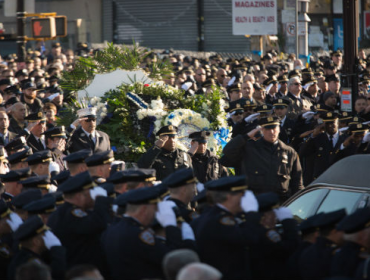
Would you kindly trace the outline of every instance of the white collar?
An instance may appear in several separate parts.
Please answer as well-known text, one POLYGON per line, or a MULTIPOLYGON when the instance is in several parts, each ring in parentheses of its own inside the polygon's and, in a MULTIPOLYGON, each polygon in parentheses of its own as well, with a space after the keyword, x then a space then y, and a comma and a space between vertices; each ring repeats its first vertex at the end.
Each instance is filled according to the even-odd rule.
MULTIPOLYGON (((91 134, 86 131, 81 127, 81 128, 83 131, 87 136, 87 137, 91 136, 89 135, 91 134)), ((96 130, 94 130, 93 134, 92 132, 92 137, 95 138, 96 138, 96 130)))

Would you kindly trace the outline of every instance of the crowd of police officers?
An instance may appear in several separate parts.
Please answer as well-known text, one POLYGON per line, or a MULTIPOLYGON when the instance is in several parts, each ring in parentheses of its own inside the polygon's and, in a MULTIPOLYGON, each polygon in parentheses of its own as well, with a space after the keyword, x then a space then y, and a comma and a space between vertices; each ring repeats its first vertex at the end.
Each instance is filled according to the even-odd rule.
MULTIPOLYGON (((168 252, 186 248, 199 255, 200 261, 217 269, 224 279, 368 279, 370 274, 370 208, 363 208, 351 214, 342 210, 318 214, 302 221, 294 219, 292 212, 280 204, 314 180, 335 162, 350 155, 369 152, 370 95, 368 98, 370 62, 362 51, 359 55, 360 66, 359 89, 354 112, 341 112, 340 73, 343 55, 339 50, 312 61, 306 69, 293 55, 284 60, 274 51, 268 52, 259 63, 246 58, 225 60, 218 55, 203 60, 166 51, 161 54, 171 62, 177 73, 163 80, 167 84, 182 89, 188 94, 211 94, 215 86, 225 93, 227 120, 232 128, 231 140, 227 143, 220 159, 206 148, 210 131, 197 131, 190 134, 191 146, 187 152, 177 148, 177 126, 167 125, 156 132, 157 139, 153 145, 137 162, 137 168, 126 169, 123 162, 115 160, 108 135, 96 129, 96 111, 94 107, 78 110, 78 119, 65 128, 56 125, 56 116, 62 115, 64 94, 58 83, 60 73, 73 67, 73 52, 61 53, 61 46, 56 42, 47 56, 37 51, 29 52, 25 69, 18 70, 13 56, 5 56, 0 66, 0 91, 2 100, 0 114, 0 170, 1 186, 0 215, 0 279, 71 279, 87 275, 92 279, 170 279, 162 262, 168 252), (48 266, 43 277, 37 271, 43 268, 42 263, 48 266)), ((148 57, 147 67, 158 58, 153 54, 148 57)), ((87 55, 87 46, 82 44, 79 51, 87 55)), ((198 279, 217 279, 203 276, 198 279)))

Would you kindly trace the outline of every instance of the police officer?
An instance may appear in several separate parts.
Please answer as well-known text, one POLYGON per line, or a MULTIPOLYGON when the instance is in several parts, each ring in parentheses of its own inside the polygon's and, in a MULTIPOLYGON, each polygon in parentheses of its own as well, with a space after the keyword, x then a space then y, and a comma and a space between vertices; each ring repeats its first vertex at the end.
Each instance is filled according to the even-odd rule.
POLYGON ((92 155, 92 151, 89 149, 84 149, 70 154, 63 159, 67 162, 67 167, 70 173, 70 176, 74 176, 80 173, 84 172, 88 170, 88 168, 85 162, 86 158, 92 155))
POLYGON ((313 179, 315 179, 325 171, 329 167, 335 162, 337 158, 337 154, 340 149, 342 144, 348 136, 338 131, 338 114, 333 112, 328 112, 322 115, 323 124, 317 126, 313 131, 312 135, 302 145, 300 151, 300 156, 303 157, 307 156, 314 155, 315 158, 312 163, 313 165, 313 179))
POLYGON ((194 174, 192 169, 181 169, 168 176, 162 183, 169 189, 170 193, 168 200, 173 201, 179 209, 181 215, 186 222, 189 222, 193 219, 198 216, 196 212, 192 209, 191 209, 189 204, 195 196, 196 192, 196 186, 197 180, 194 174))
POLYGON ((223 275, 224 279, 250 279, 250 257, 248 247, 251 244, 258 241, 259 237, 254 230, 256 225, 260 222, 258 211, 258 202, 251 191, 244 193, 247 188, 245 176, 235 176, 233 177, 224 177, 213 181, 207 182, 205 186, 215 203, 213 207, 199 218, 202 222, 199 222, 194 230, 200 258, 202 262, 209 264, 219 270, 223 275), (236 217, 239 212, 246 212, 245 220, 239 223, 236 217))
POLYGON ((272 191, 278 193, 282 202, 288 198, 303 187, 302 178, 302 170, 298 156, 294 149, 288 146, 278 139, 280 131, 280 123, 278 117, 270 116, 266 118, 263 118, 259 121, 260 127, 253 130, 246 135, 239 135, 228 143, 223 150, 224 155, 221 159, 221 163, 226 166, 233 167, 241 165, 241 174, 247 175, 249 182, 249 188, 256 193, 270 192, 272 191), (262 132, 263 137, 253 142, 253 137, 258 132, 262 132))
POLYGON ((63 158, 66 156, 62 153, 65 151, 66 143, 67 136, 66 135, 64 126, 60 126, 62 127, 55 127, 51 128, 44 132, 47 149, 51 151, 53 161, 57 164, 58 164, 59 170, 60 172, 66 170, 66 167, 63 158))
POLYGON ((21 181, 20 184, 21 183, 23 187, 22 190, 36 189, 40 189, 43 195, 49 192, 50 191, 55 191, 55 188, 51 183, 50 177, 48 175, 45 175, 41 176, 33 176, 24 180, 21 181))
POLYGON ((194 173, 197 178, 199 182, 204 183, 208 181, 218 179, 228 175, 226 168, 219 164, 217 156, 210 151, 207 147, 207 141, 211 133, 207 131, 202 131, 198 132, 194 132, 189 135, 189 138, 192 139, 191 143, 191 147, 188 153, 191 156, 194 173))
POLYGON ((106 151, 110 151, 110 143, 109 136, 105 133, 101 131, 96 131, 96 108, 85 108, 77 111, 79 118, 81 126, 75 130, 74 130, 69 143, 68 144, 68 150, 72 153, 78 151, 82 149, 92 149, 93 153, 106 151))
POLYGON ((22 185, 19 181, 24 180, 27 178, 31 175, 31 170, 28 168, 23 168, 25 169, 20 169, 15 171, 11 171, 5 174, 0 174, 0 177, 5 185, 5 189, 4 193, 1 194, 2 199, 3 199, 7 202, 12 201, 13 197, 21 193, 22 191, 22 185))
POLYGON ((27 143, 27 145, 31 148, 33 152, 41 151, 46 149, 46 146, 44 137, 43 133, 45 132, 46 128, 46 117, 44 113, 42 112, 37 112, 39 113, 34 113, 29 115, 24 119, 28 121, 27 131, 24 131, 24 135, 27 134, 29 135, 26 137, 27 143))
POLYGON ((49 176, 50 175, 49 170, 49 166, 52 161, 52 155, 50 150, 42 150, 44 151, 39 151, 34 153, 27 158, 26 160, 30 168, 34 175, 42 176, 43 175, 49 176))
POLYGON ((316 243, 307 248, 302 254, 299 261, 300 276, 304 279, 322 279, 330 276, 332 259, 334 252, 343 242, 343 231, 335 229, 337 225, 346 215, 345 209, 340 209, 340 210, 324 213, 315 221, 315 225, 320 231, 320 236, 317 236, 316 243))
POLYGON ((112 199, 107 197, 107 192, 100 187, 96 187, 90 174, 87 171, 70 178, 58 187, 59 191, 63 192, 65 203, 62 205, 49 217, 48 224, 67 250, 67 259, 69 267, 79 264, 92 264, 99 268, 102 273, 105 273, 104 260, 100 244, 100 234, 107 228, 107 222, 110 218, 110 204, 112 199))
POLYGON ((10 166, 10 170, 16 170, 24 168, 28 168, 28 164, 26 161, 26 160, 32 153, 32 149, 30 149, 27 145, 24 150, 20 151, 8 156, 8 159, 7 157, 10 166))
POLYGON ((111 273, 112 279, 128 279, 137 280, 142 279, 163 278, 163 273, 161 267, 161 263, 164 255, 173 249, 179 248, 182 243, 182 237, 180 229, 177 227, 176 216, 172 208, 176 205, 170 201, 159 202, 159 193, 155 187, 144 187, 127 192, 121 195, 125 197, 126 207, 126 213, 120 221, 120 222, 108 228, 102 237, 103 245, 111 273), (166 239, 164 243, 156 237, 152 229, 148 228, 155 217, 166 232, 166 239), (158 211, 156 214, 157 206, 158 202, 158 211))
POLYGON ((293 130, 295 126, 295 120, 293 120, 287 117, 288 108, 289 104, 289 100, 280 98, 276 99, 273 105, 274 107, 274 114, 280 118, 280 128, 279 139, 285 143, 286 145, 290 144, 294 135, 293 134, 293 130))
POLYGON ((85 159, 85 162, 88 168, 88 170, 93 179, 95 183, 99 185, 105 183, 107 178, 109 177, 111 168, 111 164, 114 160, 114 154, 112 150, 108 150, 110 151, 107 151, 96 153, 85 159))
POLYGON ((66 267, 66 256, 65 249, 58 238, 52 233, 39 216, 33 216, 24 222, 17 230, 14 234, 14 238, 19 241, 20 247, 19 251, 12 260, 8 269, 8 280, 15 279, 16 269, 21 265, 28 262, 42 262, 50 266, 53 278, 59 280, 64 279, 64 274, 66 267), (50 256, 47 259, 43 254, 48 251, 50 256))
POLYGON ((143 155, 141 157, 138 162, 138 166, 141 168, 153 168, 156 170, 157 180, 162 180, 175 171, 182 168, 192 168, 191 158, 187 153, 180 150, 176 148, 177 134, 178 128, 172 125, 168 125, 161 128, 156 134, 159 138, 155 143, 155 145, 151 148, 143 155))

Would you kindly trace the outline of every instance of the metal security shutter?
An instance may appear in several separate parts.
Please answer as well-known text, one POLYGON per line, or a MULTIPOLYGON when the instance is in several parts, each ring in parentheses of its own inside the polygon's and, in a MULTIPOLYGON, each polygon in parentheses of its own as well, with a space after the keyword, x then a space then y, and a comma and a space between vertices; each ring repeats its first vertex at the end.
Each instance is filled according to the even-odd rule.
POLYGON ((103 0, 102 7, 102 34, 103 41, 113 42, 113 5, 112 0, 103 0))
POLYGON ((205 44, 204 42, 205 51, 211 51, 229 53, 250 53, 250 39, 243 36, 234 36, 232 33, 232 5, 230 0, 204 0, 204 34, 205 44))
POLYGON ((154 48, 189 50, 197 50, 197 0, 182 1, 166 0, 116 0, 117 18, 117 43, 132 44, 132 39, 144 46, 154 48))

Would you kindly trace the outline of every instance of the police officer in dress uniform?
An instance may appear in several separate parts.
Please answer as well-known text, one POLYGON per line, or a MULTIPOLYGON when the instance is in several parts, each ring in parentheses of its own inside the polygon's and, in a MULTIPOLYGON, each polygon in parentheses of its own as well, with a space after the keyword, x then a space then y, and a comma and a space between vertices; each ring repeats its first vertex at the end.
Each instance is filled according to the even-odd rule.
POLYGON ((173 201, 178 207, 182 217, 186 222, 190 222, 190 221, 198 216, 196 212, 192 209, 191 209, 189 204, 195 196, 196 192, 196 186, 197 180, 192 169, 180 169, 175 172, 166 178, 162 183, 170 190, 170 195, 167 200, 173 201))
POLYGON ((51 128, 44 132, 47 149, 51 151, 53 161, 58 164, 60 172, 66 170, 66 167, 63 158, 66 156, 62 153, 66 150, 65 149, 67 137, 66 135, 64 126, 60 126, 62 127, 55 127, 51 128))
POLYGON ((21 193, 22 191, 22 185, 20 181, 23 180, 27 179, 31 175, 31 171, 28 167, 23 169, 16 170, 14 171, 12 170, 5 174, 0 174, 0 177, 2 181, 5 185, 5 189, 4 193, 1 194, 1 197, 4 201, 9 202, 13 199, 13 197, 21 193))
POLYGON ((223 279, 251 279, 250 270, 250 255, 248 247, 253 243, 257 243, 260 237, 256 233, 256 226, 260 221, 260 217, 258 213, 258 202, 251 191, 244 192, 247 188, 245 176, 235 176, 233 177, 224 177, 217 180, 207 182, 205 186, 212 198, 215 204, 210 210, 206 212, 200 217, 201 221, 197 223, 194 229, 199 254, 201 261, 210 265, 218 269, 223 275, 223 279), (242 221, 236 219, 237 214, 241 212, 246 212, 245 219, 242 221))
POLYGON ((300 151, 300 156, 303 157, 312 155, 316 155, 314 161, 312 162, 313 166, 313 180, 317 178, 320 175, 336 161, 337 154, 342 144, 348 136, 338 131, 338 114, 333 112, 328 112, 322 115, 323 124, 316 127, 313 131, 312 136, 307 139, 305 143, 302 144, 300 151))
POLYGON ((44 113, 42 112, 37 112, 39 113, 34 113, 29 115, 24 119, 28 121, 28 125, 27 127, 28 131, 24 130, 24 134, 28 134, 27 138, 26 136, 27 144, 32 150, 34 152, 45 150, 46 148, 45 140, 43 134, 45 132, 46 128, 46 117, 44 113))
POLYGON ((88 168, 85 162, 86 158, 92 155, 92 151, 89 149, 84 149, 70 154, 63 159, 67 162, 67 167, 70 173, 70 176, 74 176, 80 173, 84 172, 88 170, 88 168))
POLYGON ((102 237, 103 248, 107 258, 112 278, 117 280, 124 279, 138 280, 143 279, 163 278, 163 273, 161 267, 162 260, 166 253, 172 250, 179 248, 182 244, 182 235, 180 229, 177 227, 176 216, 172 208, 176 205, 171 201, 159 202, 160 194, 155 187, 144 187, 138 189, 132 190, 121 195, 116 199, 118 200, 124 197, 126 208, 126 213, 119 222, 109 227, 102 237), (156 237, 153 230, 148 226, 153 222, 154 216, 166 232, 166 239, 164 243, 156 237), (157 207, 159 211, 156 213, 157 207))
POLYGON ((336 229, 337 224, 347 215, 345 209, 341 209, 333 212, 324 213, 316 220, 315 225, 320 231, 320 236, 317 236, 316 243, 307 248, 302 254, 299 261, 300 276, 304 279, 322 279, 330 276, 332 259, 334 252, 343 241, 343 232, 336 229))
POLYGON ((77 111, 80 121, 81 126, 72 132, 71 138, 67 146, 70 153, 78 151, 82 149, 89 149, 93 151, 93 153, 101 152, 110 150, 110 143, 109 136, 105 133, 101 131, 96 131, 96 108, 85 108, 77 111))
POLYGON ((8 159, 7 157, 10 166, 10 170, 15 170, 25 168, 29 167, 28 166, 28 162, 27 164, 26 160, 32 153, 32 148, 31 150, 28 146, 23 150, 21 151, 8 156, 8 159))
POLYGON ((161 128, 156 134, 159 138, 155 143, 155 145, 151 148, 143 155, 141 157, 138 162, 138 166, 141 168, 153 168, 156 170, 157 180, 162 180, 175 171, 182 168, 192 168, 191 158, 187 153, 180 150, 176 148, 176 142, 177 132, 178 128, 172 125, 168 125, 161 128))
POLYGON ((207 148, 207 141, 211 133, 207 131, 202 131, 198 132, 194 132, 189 135, 189 138, 192 139, 191 143, 191 147, 188 152, 192 159, 192 162, 194 173, 197 178, 199 182, 204 183, 208 181, 218 179, 228 175, 227 169, 220 164, 219 164, 217 156, 208 149, 207 148))
POLYGON ((67 254, 68 268, 78 264, 91 264, 99 268, 102 273, 106 272, 104 260, 100 244, 100 235, 106 229, 108 221, 110 218, 110 204, 112 199, 107 197, 107 192, 100 187, 96 187, 90 174, 87 171, 70 178, 58 187, 58 191, 63 192, 65 203, 62 205, 49 217, 48 224, 67 250, 67 254))
POLYGON ((281 201, 285 200, 299 190, 303 189, 302 176, 302 170, 298 156, 294 149, 288 146, 278 139, 280 131, 280 122, 278 117, 270 116, 265 118, 261 118, 259 122, 261 126, 251 131, 246 135, 239 135, 228 143, 223 150, 224 154, 220 161, 224 166, 233 167, 241 165, 241 174, 247 175, 249 182, 249 188, 256 193, 270 192, 272 191, 279 194, 281 201), (254 142, 253 138, 257 132, 262 132, 263 137, 254 142))
POLYGON ((114 160, 114 154, 112 150, 108 150, 110 151, 107 151, 96 153, 85 159, 85 162, 88 168, 88 170, 94 181, 97 185, 99 185, 105 183, 107 178, 109 177, 111 168, 111 164, 114 160))
POLYGON ((21 265, 29 262, 44 263, 50 266, 53 279, 60 280, 64 279, 64 274, 66 267, 66 252, 59 239, 49 229, 43 222, 39 216, 33 216, 25 221, 17 230, 14 234, 14 239, 18 240, 21 247, 18 253, 14 256, 8 269, 8 279, 10 280, 15 279, 16 269, 21 265), (49 257, 44 257, 46 252, 49 257))
POLYGON ((295 121, 287 117, 287 113, 289 104, 289 100, 280 98, 275 101, 273 105, 274 107, 274 113, 279 117, 281 121, 280 126, 280 130, 279 139, 282 141, 286 144, 290 144, 294 135, 293 134, 293 130, 295 126, 295 121))

